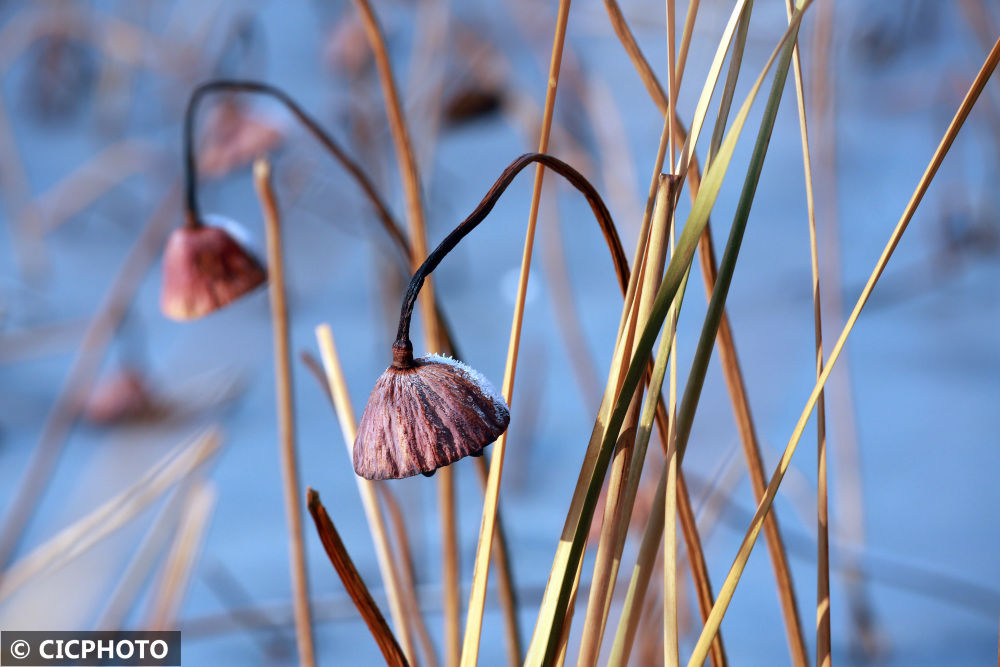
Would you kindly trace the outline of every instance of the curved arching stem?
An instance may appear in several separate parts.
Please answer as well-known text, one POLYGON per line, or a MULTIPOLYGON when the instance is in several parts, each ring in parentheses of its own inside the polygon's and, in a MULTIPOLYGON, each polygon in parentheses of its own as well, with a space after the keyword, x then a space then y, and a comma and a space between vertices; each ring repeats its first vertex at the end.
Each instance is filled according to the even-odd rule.
POLYGON ((471 214, 450 233, 428 256, 411 278, 402 306, 396 339, 393 345, 393 364, 397 367, 409 367, 413 362, 409 331, 413 308, 425 279, 457 244, 487 217, 503 193, 520 171, 531 164, 537 162, 559 174, 585 196, 592 209, 610 250, 617 277, 623 290, 627 288, 629 273, 628 261, 609 211, 595 188, 586 178, 570 165, 548 154, 542 153, 527 153, 517 158, 506 168, 471 214))
POLYGON ((195 119, 200 101, 210 93, 222 91, 241 92, 266 95, 282 103, 353 177, 375 209, 384 228, 404 256, 409 257, 411 247, 370 179, 359 164, 307 113, 287 93, 272 85, 256 81, 220 79, 202 83, 194 89, 188 101, 184 119, 183 138, 186 216, 186 224, 190 227, 200 227, 202 222, 197 190, 198 181, 195 149, 195 119))

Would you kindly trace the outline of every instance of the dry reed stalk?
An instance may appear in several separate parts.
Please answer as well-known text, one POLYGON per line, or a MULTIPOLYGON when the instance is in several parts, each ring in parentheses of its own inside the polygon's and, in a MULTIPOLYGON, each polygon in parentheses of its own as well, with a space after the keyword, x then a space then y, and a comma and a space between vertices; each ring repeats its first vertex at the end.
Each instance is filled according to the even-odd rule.
MULTIPOLYGON (((690 499, 690 493, 683 470, 678 466, 677 477, 678 518, 684 538, 688 563, 694 585, 700 618, 706 619, 713 605, 715 599, 704 555, 700 533, 690 499)), ((726 667, 728 662, 721 633, 716 636, 710 650, 710 659, 713 667, 726 667)), ((661 442, 665 445, 664 437, 661 433, 661 442)))
POLYGON ((71 430, 83 406, 82 398, 88 394, 100 367, 102 354, 111 341, 147 271, 158 255, 168 232, 175 220, 180 189, 175 185, 158 206, 124 259, 117 275, 88 325, 64 382, 48 415, 25 472, 20 475, 20 484, 6 512, 0 537, 0 568, 5 567, 12 557, 50 479, 71 430))
MULTIPOLYGON (((368 0, 354 0, 370 47, 373 51, 407 204, 407 217, 410 233, 412 269, 416 269, 427 255, 426 228, 421 193, 421 186, 416 159, 404 116, 383 34, 375 14, 368 0)), ((445 619, 445 664, 452 667, 458 663, 461 637, 458 544, 458 536, 454 503, 454 469, 444 468, 438 471, 437 480, 442 530, 442 575, 444 583, 445 619)), ((432 281, 426 280, 420 300, 426 343, 430 352, 445 351, 445 333, 439 323, 432 281)))
MULTIPOLYGON (((391 614, 405 654, 412 664, 416 664, 416 656, 410 632, 410 619, 417 626, 423 626, 422 617, 418 614, 411 619, 406 611, 405 597, 400 580, 400 573, 394 560, 384 519, 379 507, 376 486, 382 486, 383 497, 392 497, 391 489, 355 475, 356 481, 375 548, 379 567, 386 590, 391 614)), ((321 354, 326 381, 336 412, 349 457, 357 434, 357 423, 331 328, 323 323, 315 331, 321 354)), ((402 570, 412 568, 412 563, 399 561, 402 570)))
MULTIPOLYGON (((640 617, 640 624, 637 630, 638 639, 637 664, 644 665, 650 665, 659 664, 663 653, 663 631, 662 633, 664 607, 662 597, 658 595, 651 595, 646 599, 640 617)), ((662 552, 659 552, 653 569, 657 572, 662 572, 662 552)), ((657 589, 662 590, 658 585, 657 589)))
MULTIPOLYGON (((667 314, 668 328, 666 334, 670 339, 670 352, 668 360, 669 385, 668 392, 668 411, 669 419, 666 438, 668 444, 665 456, 665 464, 667 471, 664 514, 663 575, 663 641, 664 661, 665 667, 676 667, 679 663, 678 632, 678 601, 677 594, 678 578, 676 529, 679 463, 676 431, 677 409, 677 352, 676 323, 680 305, 679 294, 667 314)), ((669 238, 671 258, 674 254, 676 244, 675 226, 671 224, 669 238)), ((672 131, 674 113, 671 109, 668 125, 672 131)), ((675 87, 671 84, 671 103, 676 93, 675 87)), ((672 0, 667 0, 668 8, 673 6, 672 0)))
MULTIPOLYGON (((818 129, 816 154, 821 175, 817 183, 821 209, 825 215, 823 231, 824 260, 821 277, 826 284, 833 286, 823 303, 827 321, 842 322, 845 310, 840 286, 843 282, 839 264, 839 219, 837 185, 837 161, 834 70, 833 44, 834 4, 833 0, 818 3, 813 39, 814 44, 811 83, 812 116, 818 129)), ((851 387, 849 358, 844 358, 829 387, 831 421, 839 426, 834 461, 839 474, 835 476, 838 521, 844 532, 860 549, 865 541, 864 502, 860 476, 860 461, 856 415, 851 387)), ((861 645, 868 656, 875 657, 880 651, 876 617, 860 568, 849 569, 844 578, 847 589, 848 607, 861 645)), ((822 598, 821 583, 817 580, 818 605, 822 598)), ((824 500, 818 502, 817 513, 825 511, 819 505, 827 506, 824 500)))
POLYGON ((290 352, 288 313, 284 275, 284 265, 279 214, 270 180, 270 167, 266 159, 260 158, 254 162, 253 170, 254 182, 265 222, 267 246, 268 287, 271 309, 274 346, 277 405, 279 428, 279 453, 289 544, 289 559, 296 623, 296 639, 300 664, 310 667, 315 664, 305 551, 299 490, 300 486, 296 447, 290 352))
POLYGON ((325 550, 344 586, 367 625, 382 652, 387 664, 393 667, 408 666, 408 662, 386 621, 353 563, 330 518, 320 500, 318 493, 309 487, 307 493, 307 505, 325 550))
MULTIPOLYGON (((723 311, 716 337, 716 346, 741 442, 755 499, 761 499, 766 487, 760 445, 749 404, 748 395, 727 313, 723 311)), ((770 515, 765 524, 764 530, 784 618, 790 652, 800 660, 807 660, 803 636, 799 620, 787 552, 776 516, 770 515)), ((708 225, 699 240, 699 259, 707 298, 714 290, 718 272, 718 266, 708 225)), ((695 177, 698 165, 693 162, 693 169, 689 176, 689 186, 693 197, 697 192, 701 181, 695 177)))
MULTIPOLYGON (((511 563, 501 515, 498 507, 498 518, 495 528, 492 562, 500 579, 497 591, 502 613, 505 619, 505 638, 507 645, 508 662, 514 667, 521 664, 522 648, 517 615, 518 609, 517 591, 513 585, 511 563)), ((475 458, 475 466, 480 486, 485 494, 489 475, 488 455, 475 458)))
POLYGON ((397 550, 395 566, 402 579, 407 616, 414 620, 418 636, 426 663, 429 667, 436 667, 437 663, 436 650, 421 613, 412 565, 414 561, 409 545, 410 541, 402 508, 394 494, 389 493, 385 484, 375 486, 389 514, 397 550))
POLYGON ((217 491, 210 482, 199 480, 193 485, 186 498, 173 544, 164 564, 157 589, 153 595, 147 620, 143 625, 145 630, 160 631, 176 628, 177 615, 187 589, 190 576, 217 500, 217 491))
POLYGON ((128 178, 149 168, 162 154, 154 145, 146 141, 127 137, 108 145, 93 157, 74 169, 61 180, 36 198, 35 204, 46 233, 51 232, 128 178))
MULTIPOLYGON (((816 617, 816 667, 831 667, 831 653, 828 505, 826 443, 826 417, 824 393, 820 392, 817 402, 817 580, 816 617)), ((792 60, 803 157, 803 167, 806 195, 814 321, 814 339, 817 380, 821 374, 824 363, 821 297, 815 207, 805 95, 799 46, 796 38, 792 60)), ((787 15, 790 21, 794 10, 793 0, 785 0, 787 15)))
POLYGON ((461 630, 461 594, 459 577, 460 567, 455 500, 455 469, 450 466, 438 470, 437 479, 437 492, 442 528, 441 532, 442 546, 442 567, 445 627, 444 645, 445 649, 445 664, 450 667, 455 667, 460 662, 461 630))
MULTIPOLYGON (((717 335, 717 349, 747 463, 755 496, 761 498, 765 488, 763 462, 746 390, 728 317, 724 310, 717 335)), ((776 517, 771 516, 765 524, 765 534, 774 571, 792 654, 799 656, 797 664, 802 664, 806 654, 801 625, 798 620, 794 593, 787 556, 776 517)), ((664 114, 669 113, 668 101, 658 80, 620 12, 613 12, 609 9, 612 25, 653 100, 664 114)), ((714 289, 718 270, 713 247, 710 222, 707 222, 699 242, 699 259, 707 297, 714 289)), ((687 182, 693 200, 699 191, 701 175, 696 155, 692 151, 687 176, 687 182)), ((688 134, 680 122, 674 122, 677 143, 688 145, 688 134)), ((615 0, 606 0, 607 6, 615 0)))
POLYGON ((60 531, 6 570, 0 589, 0 601, 4 600, 29 580, 45 572, 62 566, 92 547, 138 515, 175 485, 184 480, 210 460, 218 452, 220 445, 219 433, 213 429, 172 449, 152 466, 134 483, 99 506, 60 531))
MULTIPOLYGON (((663 572, 663 567, 657 567, 664 522, 655 520, 657 516, 665 516, 666 474, 660 474, 658 484, 653 497, 648 521, 640 544, 636 565, 633 570, 621 618, 608 664, 620 667, 628 663, 641 619, 639 613, 629 612, 629 606, 641 609, 645 602, 652 572, 663 572)), ((704 559, 700 537, 690 499, 689 491, 682 467, 677 474, 678 501, 677 505, 680 523, 684 536, 700 614, 703 620, 707 618, 715 600, 704 559)), ((713 643, 711 653, 712 664, 716 667, 723 667, 728 663, 720 633, 713 643)), ((668 444, 665 437, 666 429, 660 429, 661 443, 666 453, 668 444)), ((662 623, 658 634, 662 639, 662 623)))
MULTIPOLYGON (((477 663, 481 633, 486 590, 489 574, 489 563, 495 529, 506 440, 506 431, 496 442, 493 450, 474 568, 461 660, 462 667, 470 667, 477 663)), ((511 403, 529 273, 544 171, 541 164, 536 169, 527 229, 526 233, 503 382, 501 392, 507 404, 511 403)), ((538 152, 545 153, 548 148, 571 0, 560 0, 557 15, 538 152)))
MULTIPOLYGON (((691 573, 696 590, 700 609, 703 619, 707 618, 714 599, 688 492, 681 473, 679 489, 678 507, 691 561, 691 573)), ((622 350, 631 348, 631 329, 622 332, 627 336, 625 340, 619 338, 607 391, 619 390, 624 361, 622 350)), ((577 567, 560 646, 560 661, 565 652, 569 626, 579 579, 581 566, 577 567)), ((669 420, 663 402, 659 400, 656 406, 655 417, 663 449, 667 449, 666 436, 669 420)), ((722 667, 727 663, 720 635, 713 644, 712 656, 713 664, 722 667)), ((616 546, 616 558, 612 560, 613 568, 617 568, 626 536, 624 529, 619 535, 619 540, 616 546)), ((598 420, 598 424, 606 422, 611 396, 606 392, 598 420)), ((630 314, 622 326, 634 324, 634 311, 631 302, 626 301, 625 311, 630 314)), ((666 126, 664 126, 664 134, 661 139, 658 163, 662 165, 666 144, 666 126)), ((605 603, 605 617, 610 609, 611 597, 610 591, 605 603)), ((621 504, 625 511, 630 511, 633 502, 626 501, 621 504)), ((618 520, 619 526, 624 527, 628 524, 628 519, 623 517, 618 520)), ((660 537, 658 532, 652 542, 652 547, 658 547, 660 537)), ((644 254, 638 263, 640 268, 631 275, 641 274, 644 254)), ((630 650, 635 629, 633 625, 627 650, 630 650)), ((596 424, 592 439, 602 435, 596 424)), ((627 283, 634 287, 633 279, 630 274, 627 283)), ((648 215, 643 226, 648 229, 649 220, 648 215)), ((644 595, 648 577, 640 592, 644 595)), ((635 491, 633 487, 626 492, 634 496, 635 491)), ((654 188, 660 179, 654 177, 653 184, 654 188)), ((649 557, 655 557, 655 550, 649 557)), ((648 564, 644 571, 650 571, 648 564)), ((613 573, 612 582, 617 577, 613 573)), ((662 488, 660 499, 662 505, 662 488)))
POLYGON ((1000 61, 1000 39, 998 39, 989 53, 947 129, 917 185, 840 334, 809 397, 751 523, 721 590, 708 622, 702 632, 688 666, 692 667, 703 664, 712 638, 718 629, 766 516, 769 512, 778 489, 820 393, 829 377, 859 316, 928 188, 983 89, 1000 61))
MULTIPOLYGON (((633 398, 614 453, 609 478, 600 538, 598 543, 578 662, 578 666, 596 664, 598 659, 621 553, 616 548, 623 531, 627 531, 629 509, 634 501, 634 490, 626 487, 626 479, 630 472, 641 403, 641 390, 633 398)), ((636 327, 644 326, 666 261, 666 237, 672 221, 673 180, 660 176, 646 255, 643 260, 643 273, 638 300, 636 327)), ((634 353, 634 345, 629 345, 630 350, 634 353)))
MULTIPOLYGON (((601 405, 588 446, 588 450, 604 437, 608 415, 614 397, 620 392, 628 357, 632 350, 640 304, 640 299, 637 290, 632 293, 630 302, 628 298, 627 287, 633 285, 634 280, 641 283, 645 264, 645 253, 639 259, 638 265, 627 278, 626 299, 623 309, 623 327, 616 342, 611 368, 601 405), (638 274, 637 280, 632 278, 638 274)), ((554 594, 558 592, 551 587, 552 579, 551 574, 532 639, 532 644, 529 648, 528 662, 532 664, 532 652, 545 651, 544 644, 549 640, 545 633, 552 633, 554 629, 542 625, 549 625, 547 618, 543 620, 542 615, 547 609, 553 608, 559 603, 554 594)), ((560 660, 564 659, 582 571, 582 558, 576 567, 565 609, 563 626, 560 633, 560 642, 558 650, 560 660)), ((632 437, 623 427, 619 432, 619 437, 630 441, 632 437)), ((544 662, 546 657, 536 655, 533 661, 544 662)), ((613 498, 609 490, 608 499, 613 498)))
MULTIPOLYGON (((410 541, 402 508, 394 493, 385 484, 375 483, 374 488, 388 513, 394 536, 396 550, 389 550, 393 558, 393 566, 401 581, 402 601, 405 606, 404 618, 413 620, 426 662, 431 667, 436 667, 437 661, 436 652, 420 610, 413 571, 413 560, 410 548, 410 541)), ((309 352, 303 351, 299 353, 301 361, 314 376, 323 392, 333 407, 337 409, 323 365, 309 352)), ((316 331, 319 339, 319 332, 328 325, 321 325, 316 331)), ((352 440, 345 439, 350 453, 352 440)), ((320 338, 321 349, 323 344, 320 338)))
MULTIPOLYGON (((560 641, 559 651, 556 659, 556 663, 554 667, 563 667, 568 650, 568 642, 571 628, 571 624, 568 622, 564 624, 560 641)), ((578 586, 572 590, 567 605, 569 609, 575 609, 576 598, 578 591, 578 586)), ((580 575, 582 568, 582 562, 576 574, 577 586, 579 581, 580 575)))
POLYGON ((674 68, 676 79, 674 86, 675 91, 679 91, 686 68, 686 64, 694 27, 700 5, 700 0, 689 0, 688 7, 686 14, 681 43, 675 68, 674 68))
MULTIPOLYGON (((681 475, 679 506, 681 523, 692 559, 691 571, 703 620, 706 618, 714 600, 689 497, 681 475)), ((640 243, 637 247, 637 257, 640 256, 645 240, 645 230, 648 225, 658 176, 662 168, 669 134, 669 125, 664 123, 643 222, 643 230, 640 234, 640 243)), ((694 1, 689 7, 681 49, 677 80, 679 84, 698 6, 694 1)), ((612 0, 605 3, 610 17, 617 31, 621 30, 630 35, 619 6, 612 0)), ((666 435, 670 421, 661 402, 657 407, 656 418, 664 451, 667 447, 666 435)), ((721 639, 719 636, 713 644, 712 659, 714 665, 724 665, 726 661, 721 639)), ((616 547, 613 568, 617 572, 627 530, 622 530, 616 547)), ((634 40, 622 40, 629 53, 640 60, 645 61, 634 40)), ((646 79, 653 90, 662 91, 654 75, 646 79)), ((604 615, 606 620, 610 605, 610 593, 605 606, 604 615)), ((623 507, 630 512, 632 501, 626 500, 623 507)), ((628 645, 630 649, 635 627, 628 645)), ((634 283, 630 282, 630 290, 634 288, 634 283)), ((638 476, 633 483, 638 485, 638 476)), ((635 489, 629 492, 634 497, 635 489)), ((682 127, 677 120, 677 126, 682 127)))
MULTIPOLYGON (((678 461, 677 440, 673 428, 667 440, 670 444, 667 454, 664 516, 663 573, 664 606, 663 635, 664 664, 668 667, 676 667, 679 663, 677 611, 677 570, 676 511, 678 461)), ((673 397, 676 397, 676 383, 674 383, 673 397)))
MULTIPOLYGON (((610 412, 613 394, 617 392, 622 379, 623 366, 626 362, 624 352, 631 347, 634 317, 638 313, 635 308, 636 290, 640 280, 656 192, 667 146, 667 134, 665 126, 659 145, 654 174, 651 181, 645 209, 633 258, 634 270, 629 273, 624 295, 624 303, 618 329, 615 352, 605 391, 588 447, 588 452, 592 450, 602 436, 601 425, 606 422, 610 412)), ((556 590, 551 587, 551 576, 545 594, 529 652, 529 661, 533 650, 537 652, 545 649, 540 645, 545 642, 545 632, 551 632, 550 628, 542 627, 543 620, 541 615, 546 609, 554 606, 556 590)), ((580 568, 577 567, 570 599, 575 600, 576 588, 579 584, 580 568)), ((568 629, 562 632, 562 643, 561 654, 565 652, 565 643, 568 638, 568 629)), ((574 494, 574 499, 571 507, 576 507, 578 490, 574 494)), ((570 603, 568 613, 572 612, 573 607, 570 603)), ((541 659, 536 655, 535 660, 541 659)))
POLYGON ((675 60, 676 50, 675 0, 665 0, 668 50, 668 106, 667 121, 670 130, 669 134, 671 165, 676 164, 676 147, 674 140, 673 125, 676 113, 676 98, 677 94, 675 60))
MULTIPOLYGON (((660 170, 662 166, 667 145, 668 125, 664 123, 653 177, 651 183, 639 241, 636 250, 636 265, 641 264, 640 259, 644 256, 645 242, 660 170)), ((699 602, 706 601, 702 606, 702 613, 706 618, 712 601, 711 587, 703 561, 696 533, 691 541, 696 548, 694 555, 702 568, 692 568, 692 574, 699 592, 699 602)), ((627 323, 633 320, 625 318, 633 312, 631 303, 634 298, 636 282, 642 271, 638 270, 631 273, 626 292, 626 302, 619 328, 619 345, 627 323)), ((616 352, 615 361, 612 366, 612 377, 609 378, 607 391, 617 390, 622 376, 614 374, 621 371, 624 360, 617 354, 624 348, 620 346, 616 352)), ((598 418, 598 424, 605 423, 609 415, 611 398, 606 394, 598 418)), ((666 432, 666 413, 660 405, 657 411, 657 419, 660 426, 661 435, 666 432)), ((720 663, 724 663, 724 654, 720 642, 713 643, 713 661, 717 655, 720 663)), ((554 603, 547 597, 555 592, 553 588, 547 586, 546 597, 543 601, 542 611, 552 607, 554 603)), ((588 453, 595 445, 595 438, 599 439, 602 435, 597 424, 588 445, 588 453)), ((578 566, 571 590, 571 598, 575 597, 576 587, 579 582, 579 568, 578 566)), ((681 500, 681 509, 690 513, 690 499, 684 496, 681 500)), ((580 486, 575 493, 572 508, 578 508, 580 486)), ((545 633, 536 626, 535 637, 542 637, 545 633)), ((572 606, 565 611, 571 622, 572 606)), ((685 523, 696 531, 694 520, 685 523)), ((624 543, 624 533, 618 548, 619 553, 624 543)), ((556 564, 565 556, 557 553, 556 564)), ((564 642, 567 634, 564 629, 561 637, 564 642)), ((577 510, 571 509, 570 521, 577 510)), ((561 645, 560 652, 565 651, 565 645, 561 645)))

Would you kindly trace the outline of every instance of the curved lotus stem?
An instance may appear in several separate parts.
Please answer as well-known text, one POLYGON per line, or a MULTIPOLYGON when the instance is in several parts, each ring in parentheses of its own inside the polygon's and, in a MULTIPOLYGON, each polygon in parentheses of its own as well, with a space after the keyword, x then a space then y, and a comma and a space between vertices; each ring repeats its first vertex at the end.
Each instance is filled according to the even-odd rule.
POLYGON ((386 231, 403 254, 409 258, 410 253, 409 244, 371 180, 364 171, 328 133, 285 92, 272 85, 256 81, 219 79, 203 83, 195 88, 189 99, 184 118, 183 139, 185 187, 185 200, 187 212, 185 225, 194 229, 203 225, 197 192, 198 181, 194 145, 194 129, 196 113, 201 100, 210 93, 223 91, 242 92, 266 95, 282 103, 353 177, 375 209, 382 224, 386 231))
POLYGON ((406 368, 413 364, 412 345, 409 339, 410 323, 415 302, 425 279, 457 244, 486 218, 503 193, 519 172, 532 163, 537 162, 558 173, 585 196, 593 211, 610 250, 618 280, 623 290, 627 288, 629 273, 628 262, 609 211, 593 185, 581 174, 570 165, 548 154, 542 153, 527 153, 514 160, 503 172, 472 213, 449 234, 428 256, 411 278, 402 306, 396 339, 393 345, 393 365, 399 368, 406 368))

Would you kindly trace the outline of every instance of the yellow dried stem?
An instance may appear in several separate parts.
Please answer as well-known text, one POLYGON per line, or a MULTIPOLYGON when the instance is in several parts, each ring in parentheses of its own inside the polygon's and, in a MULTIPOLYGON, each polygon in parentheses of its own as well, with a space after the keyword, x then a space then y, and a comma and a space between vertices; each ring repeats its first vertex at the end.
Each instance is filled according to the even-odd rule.
MULTIPOLYGON (((596 555, 578 661, 578 665, 593 665, 598 660, 620 558, 620 552, 617 548, 622 531, 627 529, 623 504, 634 499, 634 495, 626 491, 625 482, 632 464, 632 454, 641 403, 641 391, 634 396, 620 434, 610 471, 603 520, 596 555)), ((671 219, 673 192, 669 179, 660 176, 647 250, 643 263, 643 273, 636 320, 637 328, 644 325, 661 279, 666 257, 666 238, 671 219)))
MULTIPOLYGON (((411 245, 411 265, 415 270, 427 255, 426 228, 421 192, 421 185, 416 158, 403 112, 383 34, 375 14, 368 0, 354 0, 370 47, 374 56, 405 194, 411 245)), ((458 663, 460 634, 459 569, 457 548, 458 540, 454 506, 454 470, 442 468, 437 475, 442 528, 442 573, 444 585, 445 631, 445 664, 450 667, 458 663)), ((440 326, 434 301, 433 283, 429 278, 424 284, 419 301, 426 344, 431 352, 440 352, 445 350, 445 338, 440 326)))
POLYGON ((390 492, 386 484, 376 484, 376 488, 387 511, 391 522, 397 551, 396 553, 395 566, 401 577, 407 616, 414 622, 421 647, 428 667, 436 667, 437 663, 436 651, 420 609, 413 569, 413 559, 409 546, 409 538, 403 511, 395 495, 390 492))
MULTIPOLYGON (((411 637, 399 573, 395 565, 384 518, 381 512, 376 494, 376 483, 354 475, 374 545, 378 564, 386 589, 391 616, 404 652, 411 663, 416 664, 414 648, 411 637)), ((357 423, 331 328, 325 323, 316 328, 315 332, 319 346, 327 383, 350 460, 352 450, 357 434, 357 423)), ((413 622, 423 624, 419 613, 413 622)), ((383 488, 384 495, 391 495, 389 488, 383 488)), ((410 567, 411 563, 405 563, 404 567, 410 567)))
POLYGON ((272 325, 274 340, 276 390, 279 427, 279 451, 286 516, 289 532, 289 548, 297 647, 301 664, 311 667, 315 662, 302 522, 301 498, 295 436, 294 412, 292 389, 288 312, 284 279, 283 255, 280 229, 281 223, 270 179, 270 165, 262 158, 254 162, 253 176, 265 223, 267 243, 267 262, 272 325))
MULTIPOLYGON (((816 635, 816 667, 831 667, 831 649, 828 510, 826 446, 826 413, 824 395, 821 391, 817 401, 817 564, 816 635)), ((797 37, 792 58, 802 150, 807 212, 814 319, 814 342, 817 380, 821 374, 824 363, 822 335, 821 297, 812 166, 810 150, 804 87, 799 46, 797 37)), ((794 11, 793 0, 786 0, 786 12, 790 21, 794 11)))
MULTIPOLYGON (((756 499, 762 497, 765 485, 763 463, 746 391, 727 314, 724 310, 717 336, 717 348, 756 499)), ((790 649, 799 659, 798 664, 803 664, 806 654, 794 600, 794 593, 787 556, 776 518, 770 517, 764 526, 783 612, 790 649)), ((609 9, 612 25, 653 100, 664 114, 669 112, 668 100, 658 79, 642 53, 622 14, 609 9)), ((717 265, 712 247, 710 222, 707 222, 699 243, 699 257, 707 296, 711 295, 716 281, 717 265)), ((686 177, 692 199, 696 197, 700 186, 700 174, 697 159, 692 149, 686 177)), ((690 137, 681 123, 675 122, 673 126, 677 143, 688 145, 690 137)), ((607 5, 615 0, 606 0, 607 5)), ((693 25, 693 19, 687 23, 693 25)))
MULTIPOLYGON (((461 661, 462 667, 471 667, 477 662, 482 628, 482 621, 499 497, 499 490, 504 460, 507 431, 497 441, 494 447, 487 486, 470 596, 461 661)), ((539 164, 536 172, 521 265, 517 295, 501 393, 509 406, 511 402, 518 354, 526 293, 543 179, 544 168, 539 164)), ((560 0, 558 9, 538 152, 547 153, 557 91, 570 4, 570 0, 560 0)))
POLYGON ((904 210, 834 346, 808 399, 767 488, 720 592, 719 597, 700 636, 688 665, 694 667, 703 664, 710 644, 721 623, 765 519, 768 515, 776 494, 820 393, 838 359, 855 324, 935 175, 979 96, 1000 60, 1000 40, 998 38, 952 120, 904 210))

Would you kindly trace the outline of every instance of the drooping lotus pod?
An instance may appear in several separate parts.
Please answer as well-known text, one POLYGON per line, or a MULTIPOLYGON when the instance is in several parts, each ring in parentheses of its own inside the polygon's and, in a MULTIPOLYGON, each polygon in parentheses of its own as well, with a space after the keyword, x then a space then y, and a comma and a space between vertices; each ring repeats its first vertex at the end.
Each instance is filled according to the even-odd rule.
POLYGON ((172 232, 164 251, 161 293, 161 311, 169 318, 180 321, 200 318, 230 303, 266 282, 266 273, 261 264, 239 239, 228 230, 216 224, 183 225, 172 232))
POLYGON ((420 473, 429 476, 438 468, 449 465, 466 456, 477 456, 506 430, 510 417, 506 403, 485 377, 470 367, 452 358, 432 354, 415 359, 402 360, 397 350, 396 360, 377 381, 362 415, 353 450, 353 463, 357 475, 371 480, 406 478, 420 473))

